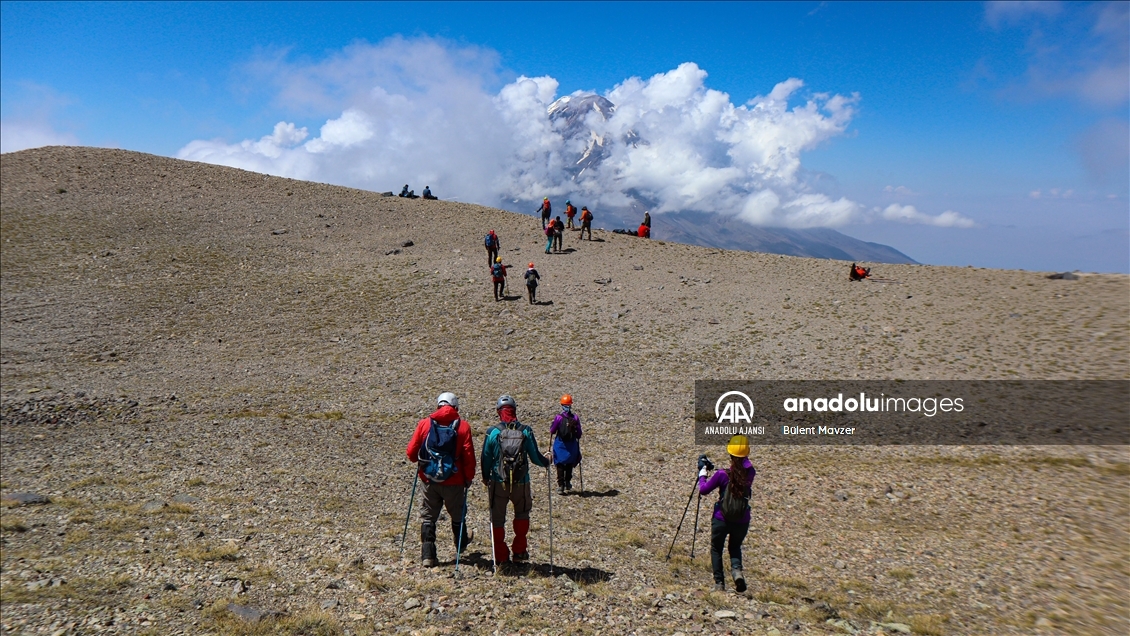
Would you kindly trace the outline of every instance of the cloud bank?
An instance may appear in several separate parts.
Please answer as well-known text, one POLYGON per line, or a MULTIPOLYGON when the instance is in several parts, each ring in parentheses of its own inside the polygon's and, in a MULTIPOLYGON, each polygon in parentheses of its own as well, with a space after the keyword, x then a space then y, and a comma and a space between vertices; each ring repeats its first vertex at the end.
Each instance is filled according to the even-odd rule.
MULTIPOLYGON (((417 189, 429 184, 440 197, 518 209, 543 197, 569 197, 603 209, 643 205, 656 214, 691 210, 726 214, 756 225, 795 227, 832 227, 887 217, 850 200, 817 192, 804 180, 800 154, 845 133, 860 97, 807 92, 801 79, 790 78, 745 103, 735 104, 728 94, 706 87, 707 73, 691 62, 647 79, 630 77, 603 95, 616 106, 608 118, 593 110, 582 120, 587 133, 577 136, 549 117, 548 108, 558 97, 559 83, 551 77, 524 77, 502 82, 495 53, 429 38, 392 38, 377 44, 355 44, 321 63, 293 64, 281 53, 254 61, 248 69, 275 88, 279 107, 327 117, 316 132, 284 120, 259 139, 231 143, 221 140, 195 140, 180 149, 177 157, 302 179, 327 182, 379 191, 397 189, 406 181, 417 189), (595 141, 600 145, 603 160, 578 174, 575 163, 595 141)), ((916 211, 897 218, 946 227, 967 227, 958 221, 940 221, 916 211)))

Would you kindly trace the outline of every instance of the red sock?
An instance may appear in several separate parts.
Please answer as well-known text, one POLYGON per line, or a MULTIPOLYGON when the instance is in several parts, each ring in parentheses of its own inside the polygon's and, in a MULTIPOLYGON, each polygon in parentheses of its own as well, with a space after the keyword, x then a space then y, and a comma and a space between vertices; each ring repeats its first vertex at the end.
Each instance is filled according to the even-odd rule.
POLYGON ((515 535, 512 545, 513 553, 518 554, 527 552, 527 537, 530 523, 528 519, 516 519, 512 522, 515 535))
POLYGON ((497 527, 492 527, 492 535, 495 559, 499 564, 509 560, 510 554, 505 541, 505 526, 499 526, 497 527))

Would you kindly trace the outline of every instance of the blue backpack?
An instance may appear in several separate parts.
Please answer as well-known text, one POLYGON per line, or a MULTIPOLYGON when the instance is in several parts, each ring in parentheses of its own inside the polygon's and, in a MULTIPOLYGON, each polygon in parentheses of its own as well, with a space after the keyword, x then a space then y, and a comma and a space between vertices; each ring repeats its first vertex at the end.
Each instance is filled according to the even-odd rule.
POLYGON ((488 233, 485 237, 484 241, 485 247, 490 248, 495 248, 497 239, 495 237, 488 233))
POLYGON ((504 269, 501 263, 496 263, 492 265, 491 273, 493 277, 498 278, 504 278, 504 269))
POLYGON ((449 426, 445 426, 432 419, 429 430, 419 456, 419 460, 423 473, 429 481, 442 482, 453 476, 458 471, 455 459, 457 449, 457 430, 460 420, 456 420, 449 426))

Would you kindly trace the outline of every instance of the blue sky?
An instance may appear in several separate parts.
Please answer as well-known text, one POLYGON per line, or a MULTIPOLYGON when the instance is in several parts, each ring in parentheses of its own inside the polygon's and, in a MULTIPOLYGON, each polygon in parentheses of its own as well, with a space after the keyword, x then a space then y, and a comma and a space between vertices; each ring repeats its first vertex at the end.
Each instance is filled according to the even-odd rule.
MULTIPOLYGON (((466 101, 483 108, 525 78, 553 78, 510 100, 501 121, 532 103, 582 90, 629 97, 624 82, 635 76, 655 90, 654 78, 698 83, 685 111, 693 113, 712 90, 726 94, 732 107, 752 109, 780 83, 795 77, 804 83, 787 95, 788 110, 814 101, 821 115, 780 120, 770 132, 800 164, 800 171, 725 183, 728 201, 717 211, 796 224, 785 212, 821 194, 819 222, 859 238, 887 243, 926 263, 1053 270, 1130 271, 1130 216, 1128 16, 1126 3, 880 3, 684 3, 70 4, 4 2, 0 7, 0 117, 5 151, 46 143, 78 143, 182 156, 382 190, 396 187, 343 170, 357 155, 296 155, 297 150, 357 131, 345 124, 380 127, 379 117, 399 118, 400 126, 428 124, 373 100, 367 91, 378 85, 391 96, 404 95, 416 111, 453 112, 452 85, 469 92, 466 101), (297 132, 267 149, 239 145, 272 135, 278 122, 292 123, 297 132), (772 189, 779 212, 751 212, 742 199, 772 189), (849 105, 834 113, 827 96, 844 96, 849 105)), ((518 181, 553 191, 552 169, 534 174, 512 164, 517 156, 542 159, 554 150, 526 138, 495 149, 504 183, 488 193, 520 198, 518 181)), ((380 134, 340 142, 389 162, 380 134)), ((665 148, 696 148, 715 129, 701 129, 665 148)), ((680 182, 683 190, 709 189, 705 177, 680 182)), ((439 182, 444 173, 421 166, 414 175, 439 182)), ((502 129, 484 127, 479 139, 496 138, 502 129)), ((758 172, 757 159, 738 167, 758 172)))

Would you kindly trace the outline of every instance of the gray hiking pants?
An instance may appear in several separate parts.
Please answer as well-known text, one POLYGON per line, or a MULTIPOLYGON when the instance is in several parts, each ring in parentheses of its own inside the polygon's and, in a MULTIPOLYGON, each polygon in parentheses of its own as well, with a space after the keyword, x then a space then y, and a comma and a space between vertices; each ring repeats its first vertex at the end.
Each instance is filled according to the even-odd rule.
POLYGON ((462 486, 447 486, 431 483, 424 483, 423 498, 420 514, 420 520, 425 523, 435 523, 439 516, 441 506, 445 507, 454 525, 460 523, 463 515, 466 491, 462 486))
POLYGON ((489 493, 491 512, 491 524, 495 527, 505 526, 508 504, 513 503, 515 520, 529 519, 532 503, 532 488, 529 482, 522 484, 513 484, 509 487, 500 482, 492 482, 489 487, 489 493))

